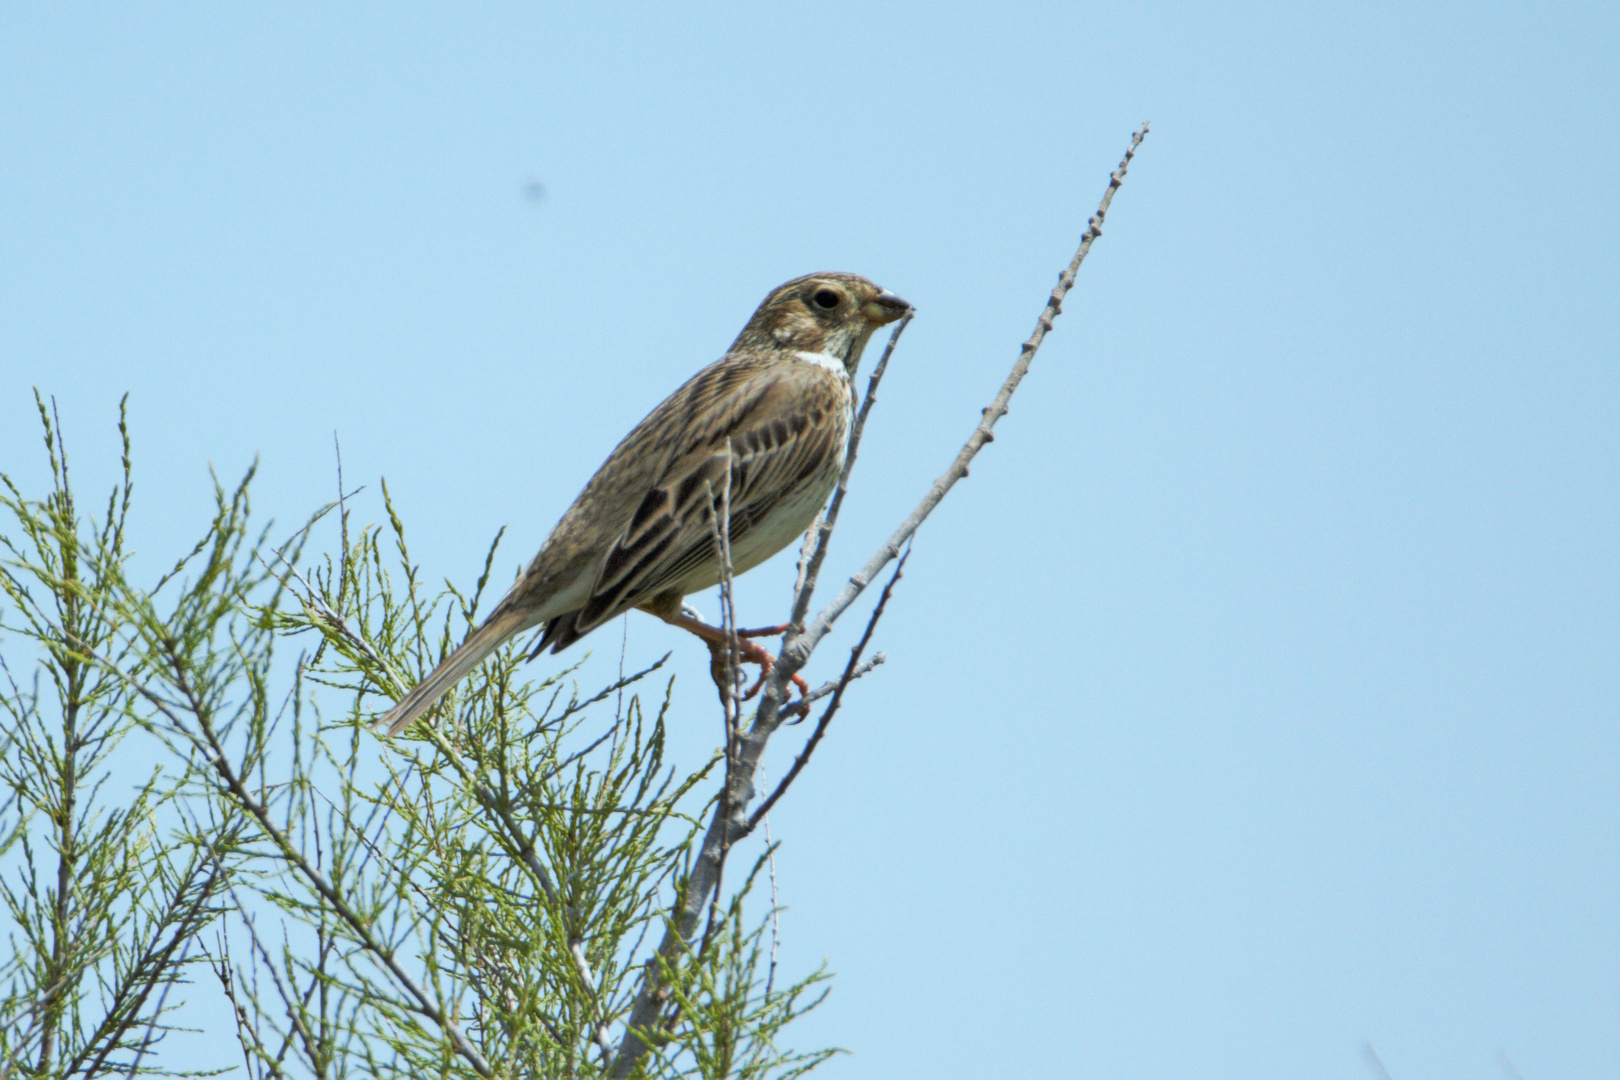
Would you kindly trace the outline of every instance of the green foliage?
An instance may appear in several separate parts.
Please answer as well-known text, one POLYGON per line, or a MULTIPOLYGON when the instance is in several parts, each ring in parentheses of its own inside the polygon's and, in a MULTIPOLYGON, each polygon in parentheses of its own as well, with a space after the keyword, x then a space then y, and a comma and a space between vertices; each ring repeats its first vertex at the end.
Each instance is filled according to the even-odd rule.
POLYGON ((374 737, 367 724, 477 623, 500 536, 472 590, 426 589, 408 553, 404 527, 382 488, 387 525, 352 527, 350 499, 325 508, 279 545, 251 523, 250 473, 233 489, 216 484, 214 515, 197 544, 151 585, 131 580, 126 531, 132 492, 127 428, 121 478, 99 517, 77 508, 56 415, 40 401, 52 486, 33 500, 6 476, 0 499, 12 522, 1 534, 0 892, 9 949, 0 953, 0 1078, 243 1072, 251 1076, 592 1077, 612 1070, 628 1014, 648 972, 659 974, 668 1002, 648 1056, 618 1065, 631 1076, 796 1077, 828 1057, 778 1049, 782 1028, 819 1001, 821 973, 776 989, 762 921, 750 923, 744 909, 760 867, 716 906, 707 933, 672 964, 652 953, 684 891, 723 770, 720 755, 685 770, 665 757, 672 680, 643 704, 664 660, 585 697, 566 671, 535 680, 516 645, 501 650, 424 724, 393 741, 374 737), (194 1059, 201 1040, 178 1035, 216 1015, 222 1001, 235 1023, 241 1062, 194 1059), (314 526, 336 526, 335 551, 305 557, 314 526))

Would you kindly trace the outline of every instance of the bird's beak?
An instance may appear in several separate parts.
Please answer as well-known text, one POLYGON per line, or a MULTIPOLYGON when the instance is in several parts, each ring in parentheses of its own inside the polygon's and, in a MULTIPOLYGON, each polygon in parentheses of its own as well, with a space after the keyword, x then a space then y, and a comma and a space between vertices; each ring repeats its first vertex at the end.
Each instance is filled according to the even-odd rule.
POLYGON ((863 316, 875 327, 888 324, 910 313, 913 309, 909 303, 887 290, 883 290, 878 295, 864 304, 861 310, 863 316))

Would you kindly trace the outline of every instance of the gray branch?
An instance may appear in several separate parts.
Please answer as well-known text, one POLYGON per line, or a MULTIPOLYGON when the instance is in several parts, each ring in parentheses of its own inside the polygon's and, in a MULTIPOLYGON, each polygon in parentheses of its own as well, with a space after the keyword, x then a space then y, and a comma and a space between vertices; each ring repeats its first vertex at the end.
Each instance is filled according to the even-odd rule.
MULTIPOLYGON (((1121 185, 1135 153, 1149 130, 1146 122, 1134 134, 1125 155, 1111 175, 1109 184, 1067 268, 1061 274, 1031 336, 1023 345, 1018 358, 995 399, 983 411, 981 421, 946 472, 936 480, 929 492, 865 566, 855 574, 801 635, 790 630, 784 645, 782 669, 789 674, 801 668, 822 638, 889 562, 897 558, 902 547, 956 483, 967 476, 970 462, 984 446, 993 440, 993 427, 1008 410, 1008 403, 1030 367, 1037 351, 1061 310, 1062 302, 1073 285, 1079 268, 1101 231, 1114 194, 1121 185)), ((766 689, 774 702, 782 700, 785 673, 766 689)))
POLYGON ((891 333, 882 356, 870 375, 867 390, 852 426, 846 452, 846 459, 832 498, 806 537, 806 549, 810 554, 801 560, 790 617, 790 625, 802 627, 814 590, 847 490, 868 416, 876 401, 876 393, 901 335, 914 316, 914 311, 908 310, 891 333))
MULTIPOLYGON (((725 850, 748 830, 746 807, 754 795, 753 782, 770 737, 782 723, 788 681, 803 667, 818 644, 885 566, 899 556, 904 545, 959 479, 967 475, 969 463, 993 437, 992 431, 1054 322, 1079 269, 1101 229, 1113 197, 1149 127, 1145 123, 1135 133, 1080 241, 1079 247, 1060 278, 1001 390, 983 413, 981 421, 950 466, 890 538, 806 629, 797 629, 816 582, 819 567, 854 458, 854 446, 827 514, 822 518, 814 547, 807 541, 794 602, 794 619, 776 667, 768 678, 750 728, 739 736, 736 759, 728 770, 724 792, 707 829, 700 852, 656 954, 646 961, 640 988, 608 1076, 617 1080, 628 1076, 651 1047, 663 1037, 657 1022, 671 994, 662 974, 665 965, 677 966, 717 885, 725 850)), ((851 436, 853 440, 868 409, 864 405, 851 436)), ((874 375, 874 383, 888 359, 888 350, 874 375)))

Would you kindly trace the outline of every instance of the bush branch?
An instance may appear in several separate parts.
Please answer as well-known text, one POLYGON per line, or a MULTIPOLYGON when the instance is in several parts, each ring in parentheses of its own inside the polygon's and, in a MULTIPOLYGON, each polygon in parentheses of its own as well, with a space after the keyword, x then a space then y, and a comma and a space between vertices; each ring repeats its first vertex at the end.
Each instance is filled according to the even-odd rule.
MULTIPOLYGON (((779 659, 766 683, 751 725, 738 740, 737 760, 729 766, 724 791, 707 828, 700 852, 670 918, 657 953, 646 961, 640 986, 617 1053, 607 1072, 615 1080, 629 1076, 648 1049, 663 1037, 657 1022, 672 993, 664 972, 673 970, 688 948, 698 922, 718 881, 723 854, 749 821, 741 817, 753 795, 753 783, 768 740, 783 721, 787 685, 836 622, 888 563, 900 557, 907 542, 959 479, 966 476, 971 459, 993 438, 992 428, 1001 417, 1055 319, 1081 265, 1102 228, 1110 203, 1149 128, 1145 122, 1135 133, 1080 241, 1077 251, 1060 277, 1007 379, 952 464, 890 538, 804 630, 790 625, 779 659)), ((805 613, 819 568, 818 555, 824 552, 854 457, 853 445, 836 494, 818 529, 817 540, 800 551, 805 564, 793 601, 796 616, 802 599, 805 613)))

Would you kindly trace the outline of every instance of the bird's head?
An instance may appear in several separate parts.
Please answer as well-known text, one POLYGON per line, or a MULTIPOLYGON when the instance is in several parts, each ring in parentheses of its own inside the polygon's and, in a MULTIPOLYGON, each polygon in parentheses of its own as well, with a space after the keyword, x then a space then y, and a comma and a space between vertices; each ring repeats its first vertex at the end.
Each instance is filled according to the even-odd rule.
POLYGON ((818 273, 795 279, 775 289, 757 309, 732 349, 780 349, 825 353, 840 358, 851 375, 855 371, 866 343, 876 328, 894 321, 911 311, 910 304, 863 277, 842 273, 818 273))

